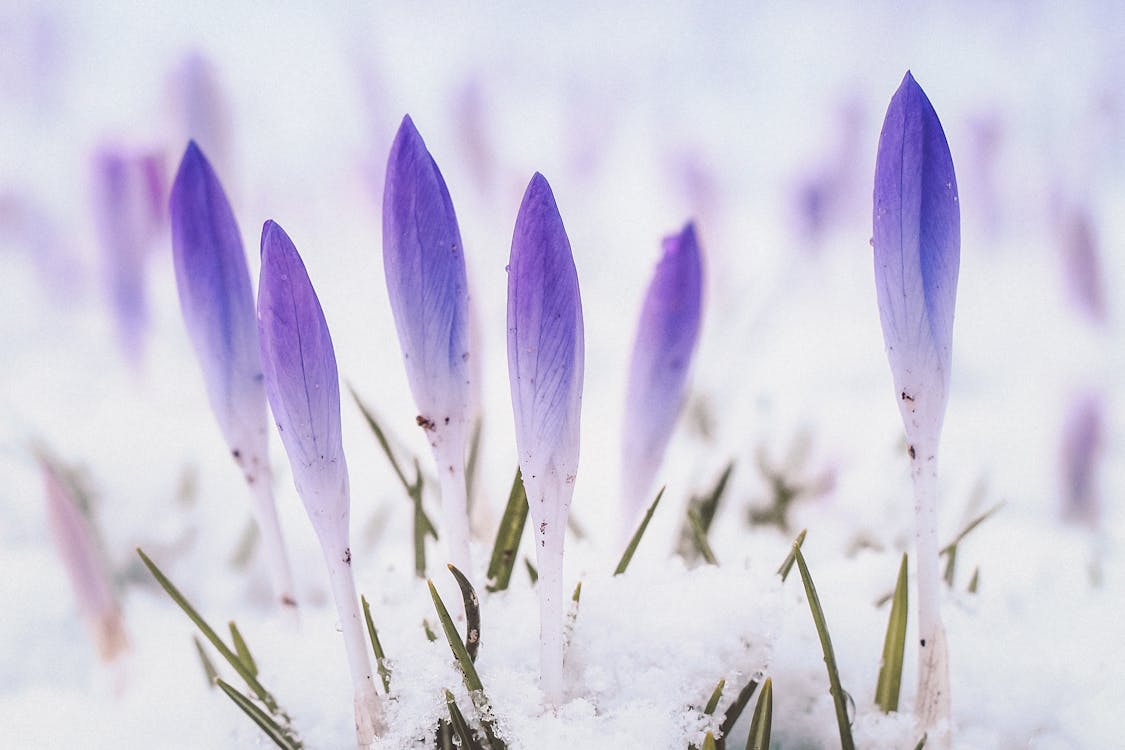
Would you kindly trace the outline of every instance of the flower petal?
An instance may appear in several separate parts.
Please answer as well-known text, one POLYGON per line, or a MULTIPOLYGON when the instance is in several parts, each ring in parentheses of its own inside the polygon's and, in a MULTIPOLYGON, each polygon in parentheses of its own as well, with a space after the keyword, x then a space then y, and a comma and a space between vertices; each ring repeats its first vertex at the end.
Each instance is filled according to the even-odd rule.
MULTIPOLYGON (((240 233, 223 188, 203 153, 194 142, 188 144, 175 179, 170 198, 173 256, 182 313, 205 379, 210 403, 225 438, 240 463, 249 456, 264 462, 267 455, 267 420, 252 290, 240 233)), ((257 468, 243 464, 249 474, 257 468)))
MULTIPOLYGON (((545 178, 537 173, 528 185, 516 222, 509 266, 508 289, 508 363, 520 464, 531 498, 533 484, 550 478, 556 483, 571 483, 577 470, 584 353, 583 323, 578 280, 569 242, 551 190, 545 178)), ((569 505, 569 492, 563 501, 569 505)))
POLYGON ((469 402, 468 294, 463 248, 451 199, 441 173, 408 115, 400 126, 389 156, 383 207, 383 260, 388 292, 411 388, 421 417, 438 435, 453 429, 461 433, 468 418, 469 402))
POLYGON ((338 373, 331 338, 319 301, 295 246, 279 225, 267 220, 262 233, 262 260, 258 302, 258 320, 265 390, 291 464, 295 484, 318 533, 341 520, 345 532, 348 515, 348 476, 342 445, 338 373))
POLYGON ((663 243, 663 255, 656 268, 645 297, 632 353, 624 419, 623 466, 624 489, 630 515, 645 502, 671 436, 683 401, 689 369, 700 329, 702 292, 702 269, 700 251, 693 224, 688 223, 680 233, 666 237, 663 243))
POLYGON ((873 239, 877 295, 885 343, 908 436, 936 440, 941 428, 949 386, 953 322, 960 251, 959 207, 956 181, 951 155, 941 124, 927 97, 909 71, 890 102, 880 138, 875 173, 873 239))

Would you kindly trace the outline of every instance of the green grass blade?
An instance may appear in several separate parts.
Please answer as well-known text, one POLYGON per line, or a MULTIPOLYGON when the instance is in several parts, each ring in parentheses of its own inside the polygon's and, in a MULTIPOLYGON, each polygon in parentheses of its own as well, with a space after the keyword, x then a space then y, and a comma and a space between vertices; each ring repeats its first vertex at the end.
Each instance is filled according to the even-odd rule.
POLYGON ((228 623, 236 654, 246 667, 249 672, 256 677, 258 676, 258 668, 243 637, 237 627, 233 620, 228 623))
POLYGON ((954 584, 958 547, 955 545, 947 549, 946 556, 946 561, 943 573, 943 578, 947 586, 952 587, 954 584))
MULTIPOLYGON (((732 460, 724 466, 715 483, 705 494, 692 496, 688 506, 695 509, 699 512, 700 524, 705 532, 709 532, 712 523, 727 489, 734 466, 734 461, 732 460)), ((681 528, 677 548, 678 553, 687 560, 694 560, 700 555, 693 539, 693 534, 690 523, 685 519, 681 528)), ((721 746, 722 738, 717 741, 721 746)))
POLYGON ((467 652, 472 661, 476 659, 480 643, 481 629, 480 606, 478 597, 470 581, 453 564, 448 564, 448 568, 455 578, 461 591, 466 615, 466 634, 465 643, 467 652))
POLYGON ((385 663, 385 655, 371 615, 370 607, 369 603, 364 596, 361 596, 361 603, 370 639, 376 662, 377 669, 386 693, 390 694, 390 672, 385 663))
POLYGON ((539 575, 535 566, 531 561, 529 557, 525 556, 524 559, 525 566, 529 577, 533 585, 537 583, 539 575))
POLYGON ((216 678, 215 683, 249 718, 253 720, 276 745, 284 750, 300 750, 302 746, 301 742, 249 699, 220 678, 216 678))
POLYGON ((192 639, 194 643, 207 679, 208 684, 211 688, 215 688, 215 681, 219 676, 215 668, 198 637, 193 635, 192 639))
POLYGON ((423 619, 422 625, 426 636, 429 642, 434 642, 437 640, 437 636, 434 632, 428 620, 423 619))
POLYGON ((940 550, 939 554, 943 555, 948 554, 968 535, 985 521, 989 519, 1005 506, 1005 502, 999 502, 970 521, 962 531, 948 544, 940 550))
POLYGON ((795 549, 800 549, 804 541, 807 534, 807 529, 800 531, 797 537, 787 556, 779 568, 777 572, 783 583, 790 573, 795 561, 795 549))
POLYGON ((201 632, 231 666, 243 679, 251 690, 267 707, 272 714, 277 715, 280 710, 275 700, 246 666, 236 653, 225 644, 215 631, 202 617, 175 586, 139 547, 136 551, 150 572, 165 591, 192 621, 201 632))
POLYGON ((721 679, 716 686, 704 709, 704 714, 709 716, 713 714, 721 697, 725 684, 725 679, 721 679))
POLYGON ((446 702, 450 717, 450 723, 460 742, 460 747, 464 750, 482 750, 480 744, 476 741, 468 724, 458 706, 452 693, 447 689, 444 690, 446 702))
POLYGON ((971 594, 975 594, 979 591, 980 571, 979 567, 976 567, 971 578, 966 591, 971 594))
POLYGON ((795 559, 804 587, 812 616, 821 644, 830 684, 830 692, 833 698, 842 750, 855 750, 847 709, 847 698, 841 686, 835 658, 822 607, 806 563, 799 547, 794 543, 795 559))
POLYGON ((902 557, 893 598, 884 644, 882 658, 875 695, 875 702, 885 714, 898 710, 906 635, 908 608, 908 589, 907 556, 904 552, 902 557))
POLYGON ((529 511, 525 488, 523 484, 521 470, 517 468, 506 507, 498 528, 496 538, 486 576, 488 591, 505 590, 509 584, 529 511))
POLYGON ((493 723, 488 716, 488 701, 481 681, 464 643, 457 632, 456 627, 432 581, 427 582, 442 629, 463 675, 465 685, 481 717, 482 725, 489 744, 493 750, 504 750, 505 746, 495 735, 493 723))
POLYGON ((407 479, 390 445, 385 433, 376 419, 373 412, 362 400, 352 385, 349 382, 347 386, 365 421, 372 432, 404 488, 409 493, 411 489, 411 485, 407 479))
POLYGON ((620 575, 624 573, 629 565, 659 503, 665 491, 665 487, 661 487, 654 500, 646 511, 638 527, 623 553, 615 570, 614 575, 620 575))
POLYGON ((687 514, 692 533, 693 541, 699 553, 706 562, 711 565, 718 565, 718 562, 711 548, 707 539, 707 533, 703 526, 697 510, 693 508, 689 508, 687 514))
POLYGON ((725 739, 734 727, 759 684, 758 677, 755 676, 745 685, 726 712, 720 725, 721 741, 725 744, 725 739))
POLYGON ((764 683, 752 716, 749 733, 745 750, 769 750, 772 721, 772 679, 767 678, 764 683))
POLYGON ((708 731, 706 735, 702 750, 717 750, 715 737, 712 732, 708 731))
POLYGON ((482 417, 477 417, 473 423, 468 445, 468 453, 465 466, 466 492, 468 507, 471 511, 474 502, 476 481, 478 469, 483 422, 482 417))
POLYGON ((923 750, 926 744, 928 738, 928 734, 924 734, 915 747, 914 750, 923 750))

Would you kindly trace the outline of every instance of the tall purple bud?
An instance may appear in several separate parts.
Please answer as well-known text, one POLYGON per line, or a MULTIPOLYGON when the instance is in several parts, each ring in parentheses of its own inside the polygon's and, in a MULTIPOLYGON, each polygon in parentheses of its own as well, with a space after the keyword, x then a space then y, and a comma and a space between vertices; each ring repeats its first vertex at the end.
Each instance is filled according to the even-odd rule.
POLYGON ((525 193, 516 222, 508 271, 507 340, 509 371, 519 462, 528 498, 539 571, 538 588, 541 618, 541 685, 548 703, 558 706, 563 699, 563 551, 565 531, 578 463, 580 417, 584 363, 584 332, 579 285, 570 245, 550 187, 545 178, 536 172, 525 193))
POLYGON ((875 171, 873 237, 877 297, 885 343, 895 385, 895 396, 902 416, 909 445, 915 494, 918 580, 920 660, 917 714, 925 728, 935 728, 950 717, 947 645, 939 611, 940 581, 938 569, 937 450, 949 392, 953 322, 960 251, 959 205, 953 163, 943 130, 933 106, 908 71, 887 110, 880 138, 875 171))
POLYGON ((111 662, 127 649, 128 641, 121 612, 108 571, 88 520, 78 506, 78 502, 69 483, 47 459, 40 457, 39 461, 45 485, 47 500, 47 517, 56 548, 64 564, 82 614, 92 632, 100 658, 105 662, 111 662))
POLYGON ((451 198, 441 174, 409 116, 404 117, 392 146, 387 168, 383 208, 383 260, 388 293, 413 397, 418 411, 417 422, 425 431, 435 458, 442 491, 443 529, 449 561, 470 576, 469 530, 464 469, 466 439, 471 412, 468 292, 463 247, 451 198))
POLYGON ((94 159, 93 172, 93 201, 95 224, 103 256, 103 271, 113 313, 124 350, 133 365, 138 365, 143 358, 144 338, 149 322, 146 267, 151 246, 162 222, 162 192, 160 163, 157 157, 107 147, 99 150, 94 159))
POLYGON ((268 422, 251 283, 239 230, 222 186, 201 150, 192 141, 187 147, 174 182, 170 198, 173 256, 182 313, 204 377, 211 408, 232 454, 254 495, 254 514, 260 529, 277 596, 283 606, 296 606, 295 590, 272 490, 268 458, 268 422))
POLYGON ((633 349, 625 404, 622 464, 623 496, 625 501, 624 526, 630 531, 646 502, 673 431, 684 399, 690 366, 700 329, 702 292, 702 269, 700 251, 693 223, 688 223, 680 233, 666 237, 663 242, 663 256, 657 265, 644 301, 633 349))
POLYGON ((375 692, 353 576, 349 538, 350 497, 349 480, 342 444, 338 371, 329 331, 318 299, 295 246, 278 224, 268 220, 263 229, 258 304, 258 322, 265 390, 291 466, 294 483, 316 533, 324 555, 345 642, 355 694, 355 714, 358 745, 369 748, 375 735, 383 732, 382 706, 375 692))

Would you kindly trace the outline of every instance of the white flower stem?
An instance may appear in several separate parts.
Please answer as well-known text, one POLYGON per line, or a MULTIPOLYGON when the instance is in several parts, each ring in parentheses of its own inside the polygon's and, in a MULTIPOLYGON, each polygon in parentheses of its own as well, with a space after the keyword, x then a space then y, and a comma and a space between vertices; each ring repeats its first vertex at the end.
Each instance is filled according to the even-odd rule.
POLYGON ((350 550, 345 539, 342 544, 322 540, 322 549, 324 553, 344 641, 354 690, 354 702, 357 745, 362 749, 371 747, 374 739, 385 731, 381 702, 375 691, 367 644, 352 570, 350 550))
MULTIPOLYGON (((950 687, 946 637, 940 614, 941 580, 939 569, 937 495, 937 448, 928 448, 917 442, 912 448, 913 454, 911 465, 915 496, 916 526, 916 551, 918 598, 919 678, 916 704, 916 716, 923 730, 930 731, 936 730, 944 737, 950 715, 950 687)), ((937 746, 944 746, 944 740, 938 737, 937 746)))
POLYGON ((470 581, 474 580, 471 564, 469 523, 464 466, 464 441, 452 440, 440 444, 433 449, 437 467, 441 492, 442 524, 438 534, 445 540, 446 561, 457 567, 470 581))
POLYGON ((265 557, 273 583, 275 595, 282 612, 290 613, 295 619, 297 608, 297 600, 295 586, 282 531, 279 521, 271 483, 268 471, 259 471, 256 476, 246 476, 254 495, 253 510, 256 522, 260 531, 265 557))
POLYGON ((539 524, 534 535, 539 576, 536 585, 540 607, 540 682, 547 704, 551 707, 558 707, 563 703, 564 617, 563 573, 563 546, 565 531, 565 521, 557 520, 558 529, 551 528, 546 524, 539 524))

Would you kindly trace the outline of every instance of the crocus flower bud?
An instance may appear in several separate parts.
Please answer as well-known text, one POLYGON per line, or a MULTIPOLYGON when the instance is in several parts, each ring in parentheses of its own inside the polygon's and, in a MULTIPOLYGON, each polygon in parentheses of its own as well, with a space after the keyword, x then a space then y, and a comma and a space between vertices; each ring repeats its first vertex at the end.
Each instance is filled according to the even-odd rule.
POLYGON ((622 472, 625 528, 631 528, 642 508, 651 500, 648 496, 661 463, 684 399, 689 369, 699 333, 701 316, 702 274, 700 251, 693 224, 688 223, 681 232, 664 238, 663 255, 656 268, 645 298, 633 348, 624 416, 622 472))
POLYGON ((64 564, 82 614, 92 631, 99 655, 104 662, 111 662, 129 646, 121 613, 108 572, 88 521, 78 506, 78 501, 69 483, 48 460, 39 458, 46 491, 48 520, 56 548, 64 564))
POLYGON ((952 159, 940 121, 925 94, 908 72, 889 105, 879 143, 875 174, 873 236, 877 299, 885 343, 908 440, 935 447, 942 427, 950 383, 952 332, 960 252, 960 221, 957 188, 952 159))
POLYGON ((538 587, 541 616, 541 683, 548 702, 556 706, 562 701, 563 617, 563 547, 566 524, 578 464, 580 415, 584 364, 583 320, 578 280, 569 242, 551 189, 545 178, 537 172, 527 188, 516 222, 508 271, 507 341, 509 372, 519 462, 528 499, 539 569, 538 587))
POLYGON ((258 321, 265 390, 290 463, 294 482, 324 553, 343 633, 355 692, 355 710, 358 746, 367 748, 382 728, 382 708, 374 689, 352 570, 349 540, 350 495, 347 469, 342 444, 338 371, 333 346, 322 308, 295 246, 278 224, 267 220, 262 235, 262 259, 258 301, 258 321))
POLYGON ((280 602, 291 606, 296 604, 291 573, 272 494, 268 457, 268 422, 252 290, 239 229, 220 182, 199 147, 192 141, 187 147, 174 182, 170 198, 173 256, 182 314, 205 380, 210 404, 231 453, 255 495, 254 509, 280 602))
POLYGON ((389 155, 383 206, 383 261, 389 297, 411 389, 418 411, 417 422, 425 431, 433 449, 442 488, 443 529, 449 561, 470 575, 469 534, 464 473, 465 445, 471 407, 468 292, 463 248, 454 210, 446 184, 409 115, 402 122, 389 155))
POLYGON ((875 169, 873 237, 877 297, 885 343, 895 385, 895 393, 908 440, 915 494, 920 660, 916 713, 924 729, 934 731, 937 746, 948 747, 948 736, 942 729, 950 714, 947 643, 939 612, 940 582, 938 569, 937 450, 949 391, 953 321, 960 248, 959 211, 957 185, 949 147, 934 108, 908 71, 889 105, 880 138, 875 169))

